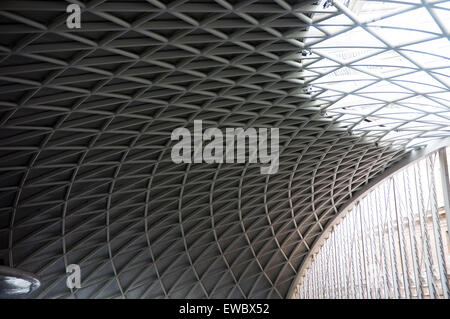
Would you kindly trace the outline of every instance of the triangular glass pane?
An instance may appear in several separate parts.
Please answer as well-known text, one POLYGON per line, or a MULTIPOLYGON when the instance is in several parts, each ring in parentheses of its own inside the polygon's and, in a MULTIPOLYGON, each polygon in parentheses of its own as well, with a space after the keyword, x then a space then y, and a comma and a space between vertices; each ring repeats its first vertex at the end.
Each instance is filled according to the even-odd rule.
POLYGON ((411 72, 411 68, 401 68, 394 66, 381 66, 369 65, 366 65, 362 66, 355 66, 355 68, 363 72, 376 76, 383 78, 389 78, 409 73, 411 72))
POLYGON ((347 108, 346 109, 345 111, 349 114, 364 116, 371 114, 377 111, 383 105, 377 104, 369 104, 371 105, 357 106, 351 106, 347 108))
POLYGON ((424 96, 416 96, 403 100, 397 103, 417 110, 418 110, 426 112, 441 112, 448 109, 447 108, 447 107, 440 104, 436 102, 431 99, 424 96))
POLYGON ((342 67, 337 70, 318 79, 313 82, 314 83, 327 83, 345 81, 349 81, 353 80, 357 81, 364 80, 375 80, 375 78, 374 77, 359 71, 346 67, 342 67))
POLYGON ((402 129, 406 130, 429 131, 435 130, 439 128, 439 126, 431 124, 414 122, 407 122, 409 123, 405 123, 402 127, 402 129))
POLYGON ((318 84, 319 87, 329 90, 333 90, 335 91, 349 93, 354 91, 358 89, 359 88, 366 86, 373 82, 372 80, 362 80, 356 81, 350 80, 352 81, 342 81, 326 83, 318 84))
POLYGON ((347 95, 342 99, 338 101, 329 108, 332 109, 342 109, 344 110, 352 106, 359 105, 364 105, 379 104, 380 102, 376 100, 369 98, 360 96, 352 95, 347 95))
POLYGON ((412 7, 412 6, 406 3, 407 2, 413 3, 421 0, 411 0, 407 1, 369 1, 361 1, 357 2, 352 9, 361 21, 364 22, 373 21, 393 14, 402 12, 412 7))
POLYGON ((450 65, 449 56, 450 58, 450 43, 448 39, 444 38, 435 39, 406 46, 402 47, 402 51, 406 51, 410 50, 414 51, 427 53, 431 55, 431 56, 435 56, 439 57, 446 58, 447 63, 446 61, 445 65, 450 65))
POLYGON ((324 67, 338 67, 341 65, 331 60, 324 58, 322 58, 318 60, 318 61, 311 64, 310 64, 308 68, 315 69, 313 68, 324 67))
POLYGON ((381 48, 385 47, 383 43, 378 40, 373 36, 362 28, 361 27, 357 27, 338 35, 331 37, 315 46, 317 48, 341 48, 342 46, 349 47, 355 47, 359 48, 363 47, 376 48, 381 48))
POLYGON ((425 53, 406 50, 401 50, 403 54, 424 69, 428 69, 435 68, 445 67, 450 65, 449 59, 443 56, 437 55, 441 52, 445 54, 445 51, 435 51, 435 54, 425 53))
POLYGON ((394 93, 392 92, 401 93, 414 93, 411 91, 394 84, 387 81, 383 80, 363 89, 357 91, 357 93, 376 93, 380 92, 385 93, 394 93))
POLYGON ((388 105, 380 110, 373 114, 374 117, 377 117, 389 119, 394 119, 402 121, 410 120, 415 119, 421 116, 425 115, 425 113, 412 109, 396 104, 388 104, 388 105))
POLYGON ((442 25, 446 30, 448 34, 450 31, 450 25, 447 23, 446 22, 450 21, 450 12, 449 10, 441 9, 432 9, 433 11, 437 16, 442 25))
POLYGON ((450 77, 450 67, 445 67, 447 68, 442 68, 434 69, 432 73, 436 75, 436 74, 440 74, 444 76, 450 77))
POLYGON ((396 77, 391 80, 396 81, 405 81, 405 83, 410 82, 414 82, 419 84, 433 86, 435 90, 438 90, 439 88, 446 89, 446 86, 441 83, 435 79, 426 72, 422 71, 421 71, 410 74, 396 77))
POLYGON ((413 94, 411 93, 395 93, 384 92, 380 93, 368 93, 364 94, 364 96, 378 100, 378 101, 391 102, 406 98, 411 95, 413 94))
POLYGON ((368 56, 374 55, 377 53, 382 52, 382 49, 360 48, 342 48, 338 49, 334 48, 324 48, 322 49, 315 49, 319 54, 323 54, 331 56, 338 61, 342 63, 350 63, 353 61, 364 58, 368 56))
POLYGON ((370 27, 379 27, 396 28, 407 29, 415 31, 423 31, 435 33, 441 33, 439 28, 433 19, 428 12, 427 9, 422 7, 422 8, 407 11, 369 24, 370 27))
POLYGON ((422 120, 428 123, 430 123, 442 125, 448 125, 449 123, 449 119, 441 117, 437 115, 433 114, 430 114, 421 119, 422 120))
POLYGON ((372 31, 382 39, 392 46, 400 46, 418 41, 422 41, 434 38, 436 35, 429 33, 413 30, 396 29, 387 27, 382 28, 374 27, 369 27, 372 31))
POLYGON ((383 67, 386 66, 392 66, 400 68, 402 67, 409 68, 417 68, 417 66, 400 55, 396 52, 392 50, 386 51, 377 55, 360 61, 355 63, 355 65, 370 65, 383 67))
POLYGON ((450 88, 450 76, 446 76, 439 74, 433 73, 435 77, 439 79, 439 80, 445 84, 450 88))
POLYGON ((450 9, 450 2, 448 1, 442 1, 439 3, 435 4, 435 7, 447 9, 450 9))

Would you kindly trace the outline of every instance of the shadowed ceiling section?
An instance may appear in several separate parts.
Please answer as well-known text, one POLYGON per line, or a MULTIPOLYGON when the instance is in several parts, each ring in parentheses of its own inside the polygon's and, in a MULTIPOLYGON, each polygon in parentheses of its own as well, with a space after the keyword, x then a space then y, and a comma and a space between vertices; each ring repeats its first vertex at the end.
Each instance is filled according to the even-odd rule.
POLYGON ((36 273, 42 280, 41 298, 220 298, 280 298, 286 296, 303 259, 326 225, 357 189, 403 155, 404 151, 371 143, 362 135, 355 135, 323 112, 321 102, 306 92, 301 53, 313 12, 322 8, 311 1, 210 1, 26 1, 0 1, 0 92, 0 259, 5 265, 36 273), (275 127, 280 129, 280 164, 278 174, 261 176, 258 164, 174 164, 171 159, 171 131, 178 127, 190 128, 197 119, 203 120, 204 127, 275 127), (70 30, 66 28, 66 7, 69 2, 82 4, 82 28, 70 30), (66 288, 66 265, 78 263, 82 270, 82 289, 66 288))

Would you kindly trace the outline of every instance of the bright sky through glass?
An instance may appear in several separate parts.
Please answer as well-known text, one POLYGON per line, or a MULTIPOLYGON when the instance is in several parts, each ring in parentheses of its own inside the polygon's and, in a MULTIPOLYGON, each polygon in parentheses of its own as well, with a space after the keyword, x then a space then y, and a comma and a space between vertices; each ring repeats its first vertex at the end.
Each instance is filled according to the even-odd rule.
POLYGON ((449 39, 450 21, 450 1, 425 1, 415 0, 393 1, 378 1, 359 0, 355 1, 340 1, 333 6, 327 7, 321 5, 323 12, 315 14, 313 18, 317 27, 310 29, 311 36, 305 41, 312 53, 303 60, 307 71, 305 75, 318 99, 322 101, 327 115, 335 117, 355 134, 364 134, 369 140, 408 148, 425 144, 431 139, 450 135, 450 43, 449 39))

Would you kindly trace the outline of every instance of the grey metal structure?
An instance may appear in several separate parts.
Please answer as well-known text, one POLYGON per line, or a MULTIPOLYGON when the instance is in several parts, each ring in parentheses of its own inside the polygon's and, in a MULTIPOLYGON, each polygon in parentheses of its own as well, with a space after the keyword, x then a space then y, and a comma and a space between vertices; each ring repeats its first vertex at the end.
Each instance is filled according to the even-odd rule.
MULTIPOLYGON (((105 0, 77 1, 1 1, 0 8, 0 263, 37 274, 41 280, 40 298, 282 298, 287 296, 302 264, 315 242, 357 191, 405 155, 411 142, 423 137, 426 141, 448 136, 450 98, 435 95, 450 91, 444 80, 429 93, 410 89, 412 95, 432 99, 442 110, 420 108, 423 115, 416 120, 398 118, 395 125, 378 125, 386 132, 409 132, 394 138, 371 134, 378 129, 358 130, 354 123, 365 123, 369 116, 363 114, 349 124, 333 108, 337 100, 322 97, 329 89, 313 85, 322 76, 313 69, 325 57, 314 52, 314 46, 332 36, 324 22, 335 17, 348 16, 351 21, 333 34, 366 26, 341 5, 326 7, 314 1, 282 0, 227 0, 127 1, 105 0), (257 164, 174 164, 170 157, 172 129, 191 126, 195 119, 202 119, 205 127, 276 127, 280 129, 280 168, 276 175, 261 175, 257 164), (66 7, 71 2, 82 6, 82 28, 69 30, 66 26, 66 7), (78 263, 82 270, 82 289, 66 288, 66 265, 78 263), (419 126, 411 133, 410 122, 419 126)), ((407 70, 435 75, 436 70, 413 64, 407 70)), ((446 1, 416 3, 412 6, 431 8, 446 1)), ((402 51, 379 39, 387 51, 402 51)), ((434 37, 446 40, 448 32, 443 29, 434 37)), ((331 68, 349 67, 348 63, 338 63, 331 68)))

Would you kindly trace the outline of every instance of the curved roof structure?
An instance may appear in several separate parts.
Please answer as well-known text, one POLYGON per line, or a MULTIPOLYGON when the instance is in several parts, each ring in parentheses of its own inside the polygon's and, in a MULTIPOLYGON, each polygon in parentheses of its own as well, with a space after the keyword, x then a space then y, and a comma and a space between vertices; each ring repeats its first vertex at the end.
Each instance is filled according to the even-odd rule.
POLYGON ((360 188, 404 156, 409 148, 449 135, 450 114, 448 40, 449 1, 385 1, 385 8, 372 17, 376 2, 327 2, 288 0, 209 0, 145 1, 103 0, 81 1, 4 1, 0 1, 0 112, 0 263, 37 274, 43 284, 37 298, 285 298, 307 254, 329 223, 360 188), (178 127, 190 128, 200 118, 205 127, 280 128, 280 162, 277 174, 261 175, 259 164, 248 163, 222 164, 174 164, 171 159, 171 132, 178 127), (82 7, 81 29, 66 28, 66 6, 71 2, 82 7), (75 263, 82 268, 82 288, 66 288, 66 266, 75 263), (413 23, 398 25, 389 19, 415 13, 424 23, 413 23), (405 35, 400 43, 392 42, 393 30, 405 35))

